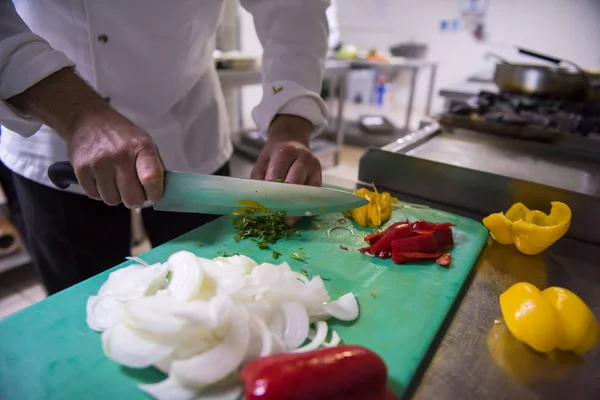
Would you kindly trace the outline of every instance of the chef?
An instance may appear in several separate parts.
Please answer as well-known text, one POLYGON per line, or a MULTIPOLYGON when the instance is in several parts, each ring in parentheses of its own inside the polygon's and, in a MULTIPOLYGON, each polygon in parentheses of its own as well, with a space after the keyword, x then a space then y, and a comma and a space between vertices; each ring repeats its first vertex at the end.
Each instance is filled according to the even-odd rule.
MULTIPOLYGON (((130 210, 162 198, 164 169, 209 174, 227 175, 232 149, 223 97, 212 59, 215 33, 223 6, 223 0, 164 1, 160 0, 0 0, 0 123, 3 127, 0 145, 0 158, 13 173, 28 235, 28 247, 49 293, 57 292, 122 262, 130 251, 130 210), (47 177, 47 169, 53 162, 71 160, 80 184, 64 192, 53 187, 47 177)), ((326 106, 319 96, 324 60, 328 45, 327 0, 239 0, 243 7, 252 14, 258 36, 263 46, 263 97, 251 115, 267 142, 250 176, 255 179, 281 179, 298 184, 321 185, 321 166, 309 149, 309 138, 325 127, 328 117, 326 106)), ((155 247, 209 221, 211 216, 161 212, 143 207, 142 215, 148 236, 155 247)))

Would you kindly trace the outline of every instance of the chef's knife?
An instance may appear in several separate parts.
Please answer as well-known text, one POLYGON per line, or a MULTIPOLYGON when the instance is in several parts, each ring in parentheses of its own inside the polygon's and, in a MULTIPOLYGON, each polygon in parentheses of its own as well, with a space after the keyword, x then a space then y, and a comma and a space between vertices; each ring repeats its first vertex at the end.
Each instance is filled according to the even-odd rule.
MULTIPOLYGON (((163 199, 153 204, 154 209, 162 211, 200 213, 221 215, 230 214, 246 205, 239 201, 246 200, 254 201, 272 211, 285 211, 288 216, 305 216, 325 214, 349 210, 368 204, 368 200, 347 192, 339 190, 292 184, 180 172, 166 171, 165 175, 163 199)), ((48 177, 55 186, 61 189, 66 189, 72 184, 79 184, 72 165, 68 162, 58 162, 50 166, 48 170, 48 177)))

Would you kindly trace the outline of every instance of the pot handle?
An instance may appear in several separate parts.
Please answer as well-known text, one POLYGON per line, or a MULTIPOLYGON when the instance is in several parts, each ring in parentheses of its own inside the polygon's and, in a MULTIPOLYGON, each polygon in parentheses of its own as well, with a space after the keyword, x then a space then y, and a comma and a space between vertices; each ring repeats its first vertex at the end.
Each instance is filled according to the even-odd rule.
POLYGON ((510 64, 507 60, 500 56, 494 53, 490 52, 486 52, 486 53, 484 56, 485 59, 489 61, 495 61, 502 64, 510 64))
POLYGON ((539 53, 529 50, 518 47, 517 48, 518 52, 521 54, 529 56, 543 60, 559 65, 563 60, 550 56, 539 53))

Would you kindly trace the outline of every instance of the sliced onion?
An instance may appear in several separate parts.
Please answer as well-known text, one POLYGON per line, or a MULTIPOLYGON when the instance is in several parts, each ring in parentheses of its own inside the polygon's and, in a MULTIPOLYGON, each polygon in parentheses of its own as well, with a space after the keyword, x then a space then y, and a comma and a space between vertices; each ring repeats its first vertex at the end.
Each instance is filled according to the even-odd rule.
POLYGON ((310 343, 291 351, 294 352, 305 352, 315 350, 319 348, 323 343, 326 339, 328 331, 328 326, 326 322, 322 321, 318 321, 315 323, 316 329, 316 333, 314 339, 310 343))
POLYGON ((137 265, 131 265, 117 270, 110 273, 108 280, 103 284, 99 291, 98 295, 109 294, 119 301, 129 301, 141 297, 155 294, 164 284, 168 269, 166 265, 158 263, 149 266, 137 265))
POLYGON ((124 312, 124 304, 110 295, 104 295, 100 296, 89 296, 86 306, 86 321, 89 328, 96 331, 103 331, 109 328, 113 325, 117 323, 122 319, 124 312))
POLYGON ((329 342, 325 342, 324 341, 323 346, 328 348, 333 347, 335 347, 339 345, 341 341, 341 339, 338 333, 334 330, 333 329, 331 335, 331 339, 329 342))
POLYGON ((283 341, 288 349, 294 349, 300 346, 305 342, 308 335, 309 327, 309 317, 305 308, 302 304, 295 302, 286 302, 281 305, 285 319, 285 328, 283 336, 283 341))
POLYGON ((101 334, 103 349, 105 354, 114 361, 125 366, 136 368, 142 368, 150 366, 170 355, 174 350, 174 346, 160 343, 151 340, 137 333, 122 323, 114 325, 101 334))
POLYGON ((173 254, 168 258, 167 263, 172 274, 169 284, 167 288, 171 297, 179 300, 186 301, 194 299, 198 297, 202 284, 204 276, 204 271, 197 256, 191 252, 185 251, 180 251, 173 254))
POLYGON ((179 305, 177 300, 167 297, 166 298, 156 296, 144 297, 130 301, 126 306, 126 313, 128 318, 124 322, 134 329, 151 334, 178 334, 188 323, 186 320, 173 314, 173 309, 179 305))
POLYGON ((329 313, 333 317, 339 320, 346 321, 352 321, 358 318, 359 312, 359 307, 356 298, 353 293, 347 293, 336 300, 328 303, 323 307, 325 312, 329 313))
POLYGON ((187 387, 179 383, 173 378, 170 377, 162 381, 154 384, 141 384, 137 386, 156 400, 192 400, 197 398, 201 390, 187 387))
POLYGON ((239 312, 237 316, 233 319, 228 331, 223 341, 213 348, 203 353, 189 359, 181 361, 174 361, 171 366, 170 375, 185 384, 194 387, 204 387, 220 380, 227 376, 239 366, 243 359, 248 347, 250 337, 248 316, 243 312, 239 312))
POLYGON ((264 357, 273 354, 273 337, 267 327, 262 320, 254 316, 250 316, 250 341, 244 359, 244 363, 252 360, 258 357, 264 357))
POLYGON ((353 237, 355 232, 346 226, 342 225, 337 225, 328 229, 327 232, 328 236, 331 237, 331 232, 336 229, 343 229, 348 230, 351 234, 353 237))
POLYGON ((144 266, 148 266, 151 265, 144 260, 139 257, 126 257, 126 260, 134 261, 144 266))

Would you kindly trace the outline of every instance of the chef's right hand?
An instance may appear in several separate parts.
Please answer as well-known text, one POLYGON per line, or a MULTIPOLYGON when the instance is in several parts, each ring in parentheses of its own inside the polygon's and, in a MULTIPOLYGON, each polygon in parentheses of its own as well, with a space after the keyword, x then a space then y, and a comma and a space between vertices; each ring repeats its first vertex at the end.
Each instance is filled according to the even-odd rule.
POLYGON ((100 200, 109 205, 116 205, 122 203, 129 208, 141 207, 147 199, 153 203, 161 199, 163 191, 163 165, 156 147, 149 134, 137 126, 131 121, 110 107, 106 106, 86 111, 80 115, 66 134, 70 159, 81 187, 90 198, 100 200))

